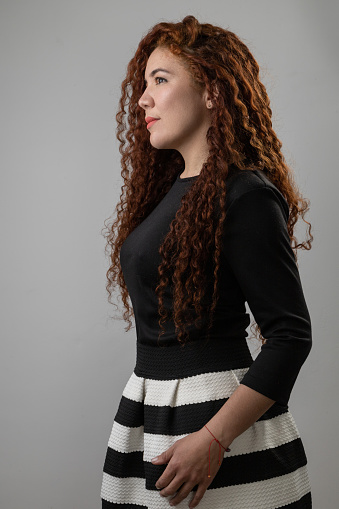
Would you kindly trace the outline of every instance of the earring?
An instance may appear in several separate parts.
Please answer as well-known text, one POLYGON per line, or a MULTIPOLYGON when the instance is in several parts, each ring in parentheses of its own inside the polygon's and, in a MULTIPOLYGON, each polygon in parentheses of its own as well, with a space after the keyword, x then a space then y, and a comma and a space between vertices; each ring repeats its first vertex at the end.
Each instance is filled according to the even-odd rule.
POLYGON ((210 100, 207 105, 208 108, 212 108, 212 104, 210 100))

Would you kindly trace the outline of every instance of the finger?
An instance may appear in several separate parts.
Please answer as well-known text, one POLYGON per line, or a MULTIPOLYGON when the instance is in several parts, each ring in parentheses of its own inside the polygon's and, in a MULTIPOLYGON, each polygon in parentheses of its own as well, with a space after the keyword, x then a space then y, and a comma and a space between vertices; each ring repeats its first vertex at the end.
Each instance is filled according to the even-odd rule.
POLYGON ((192 509, 196 507, 199 503, 203 497, 207 489, 207 486, 203 484, 199 484, 195 495, 193 499, 189 505, 189 508, 192 509))
POLYGON ((168 463, 173 453, 173 445, 157 456, 151 459, 151 461, 152 463, 157 465, 165 463, 168 463))
POLYGON ((178 491, 185 481, 185 479, 181 478, 180 481, 177 475, 160 493, 163 496, 168 497, 174 495, 176 495, 177 490, 178 491))
POLYGON ((170 499, 169 500, 170 505, 176 505, 178 504, 187 497, 192 490, 196 483, 190 482, 192 483, 186 482, 179 488, 179 489, 175 495, 170 499))
MULTIPOLYGON (((165 471, 160 477, 157 481, 155 485, 158 490, 163 490, 168 488, 168 487, 175 477, 175 472, 166 469, 165 471)), ((165 494, 165 496, 168 496, 169 492, 168 494, 165 494)), ((159 493, 163 494, 162 492, 159 493)))
POLYGON ((153 458, 151 460, 152 464, 155 465, 167 464, 169 462, 163 458, 165 457, 158 456, 160 457, 155 458, 157 459, 153 458))

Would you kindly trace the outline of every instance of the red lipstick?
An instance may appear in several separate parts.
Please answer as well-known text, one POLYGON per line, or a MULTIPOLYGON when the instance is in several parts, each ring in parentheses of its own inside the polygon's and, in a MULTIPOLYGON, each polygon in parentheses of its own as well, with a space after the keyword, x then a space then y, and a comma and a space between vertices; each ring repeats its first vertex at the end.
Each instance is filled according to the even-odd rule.
POLYGON ((148 128, 152 125, 158 120, 160 119, 153 117, 146 117, 145 120, 147 124, 147 128, 148 128))

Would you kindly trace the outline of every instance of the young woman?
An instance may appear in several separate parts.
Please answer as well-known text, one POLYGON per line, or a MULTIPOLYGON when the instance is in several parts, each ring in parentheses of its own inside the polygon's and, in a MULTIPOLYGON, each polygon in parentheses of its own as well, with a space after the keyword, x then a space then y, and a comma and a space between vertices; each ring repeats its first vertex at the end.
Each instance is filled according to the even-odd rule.
POLYGON ((310 318, 303 292, 293 248, 311 249, 312 234, 307 242, 297 245, 293 234, 295 223, 309 208, 299 192, 281 151, 281 143, 272 128, 270 102, 259 76, 258 64, 244 43, 233 32, 208 24, 201 24, 191 15, 179 23, 159 23, 145 35, 128 67, 117 117, 124 184, 115 222, 108 228, 107 245, 110 249, 111 265, 107 273, 110 298, 115 282, 120 285, 126 320, 134 314, 136 327, 136 365, 125 387, 113 424, 104 467, 101 495, 103 508, 158 509, 174 506, 207 509, 236 509, 311 508, 311 494, 304 446, 287 403, 301 367, 310 352, 312 340, 310 318), (244 303, 249 305, 263 347, 253 361, 246 339, 250 319, 244 303), (123 121, 128 103, 128 129, 123 121))

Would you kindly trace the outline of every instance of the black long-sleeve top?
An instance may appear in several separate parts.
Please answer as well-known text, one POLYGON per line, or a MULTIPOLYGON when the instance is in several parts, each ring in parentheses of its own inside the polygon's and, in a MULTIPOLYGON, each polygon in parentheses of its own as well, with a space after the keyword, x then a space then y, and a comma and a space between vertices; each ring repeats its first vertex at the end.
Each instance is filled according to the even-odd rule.
MULTIPOLYGON (((288 405, 291 392, 299 372, 309 353, 312 345, 311 322, 287 229, 289 213, 288 203, 278 189, 271 183, 262 170, 240 170, 227 179, 226 218, 224 225, 222 258, 219 273, 219 298, 215 313, 214 324, 209 338, 247 338, 246 329, 251 322, 245 306, 246 300, 266 342, 240 382, 283 405, 288 405)), ((181 199, 198 176, 183 178, 179 174, 171 189, 143 222, 127 237, 120 250, 120 259, 125 281, 130 295, 136 322, 137 340, 145 344, 156 344, 159 332, 158 301, 154 290, 157 283, 157 268, 161 261, 158 250, 181 203, 181 199)), ((166 345, 177 341, 174 324, 171 318, 165 325, 166 332, 160 339, 166 345)), ((193 325, 188 328, 190 340, 203 338, 205 327, 198 329, 193 325)), ((164 304, 171 314, 172 306, 170 285, 164 295, 164 304)))

